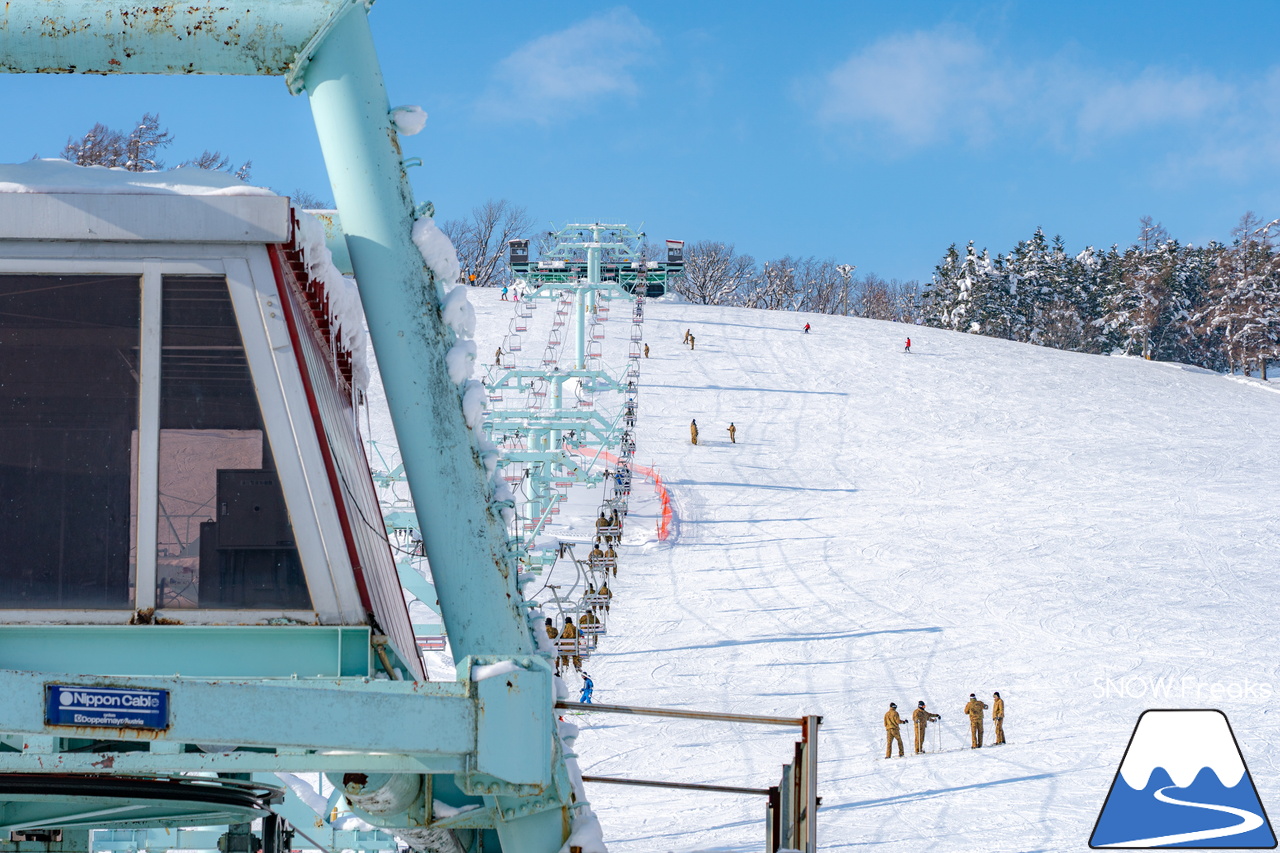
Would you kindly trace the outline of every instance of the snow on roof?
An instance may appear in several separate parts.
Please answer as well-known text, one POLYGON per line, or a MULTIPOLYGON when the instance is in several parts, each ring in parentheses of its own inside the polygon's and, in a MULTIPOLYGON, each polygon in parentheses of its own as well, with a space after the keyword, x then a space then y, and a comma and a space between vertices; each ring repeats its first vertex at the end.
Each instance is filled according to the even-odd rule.
POLYGON ((210 196, 277 196, 269 189, 249 185, 229 173, 190 167, 181 167, 171 170, 152 172, 132 172, 124 169, 99 166, 80 166, 60 158, 46 158, 15 164, 0 164, 0 192, 15 193, 146 194, 164 194, 210 196))

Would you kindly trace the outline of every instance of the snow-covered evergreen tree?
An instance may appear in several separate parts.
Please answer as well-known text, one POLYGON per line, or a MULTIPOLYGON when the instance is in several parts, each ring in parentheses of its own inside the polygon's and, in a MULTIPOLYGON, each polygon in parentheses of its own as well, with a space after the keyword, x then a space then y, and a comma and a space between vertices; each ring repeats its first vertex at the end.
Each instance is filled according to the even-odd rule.
POLYGON ((1235 241, 1232 246, 1219 252, 1210 278, 1211 288, 1197 317, 1205 331, 1217 331, 1228 369, 1233 371, 1238 367, 1248 373, 1250 365, 1256 365, 1265 380, 1267 361, 1280 355, 1280 260, 1275 252, 1273 232, 1280 220, 1264 225, 1251 211, 1243 217, 1235 232, 1235 241))

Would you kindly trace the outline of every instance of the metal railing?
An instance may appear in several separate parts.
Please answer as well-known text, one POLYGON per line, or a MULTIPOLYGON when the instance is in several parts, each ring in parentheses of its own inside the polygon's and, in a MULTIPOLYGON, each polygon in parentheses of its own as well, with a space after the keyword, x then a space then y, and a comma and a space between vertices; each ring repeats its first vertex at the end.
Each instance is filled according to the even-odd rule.
POLYGON ((768 800, 766 811, 766 853, 774 853, 783 849, 798 849, 805 853, 817 853, 817 811, 821 800, 818 796, 817 759, 818 732, 822 716, 786 717, 738 714, 695 710, 557 701, 555 707, 562 710, 589 711, 632 715, 799 727, 803 736, 796 744, 792 763, 785 765, 779 785, 768 788, 756 788, 612 777, 583 776, 584 782, 767 796, 768 800))

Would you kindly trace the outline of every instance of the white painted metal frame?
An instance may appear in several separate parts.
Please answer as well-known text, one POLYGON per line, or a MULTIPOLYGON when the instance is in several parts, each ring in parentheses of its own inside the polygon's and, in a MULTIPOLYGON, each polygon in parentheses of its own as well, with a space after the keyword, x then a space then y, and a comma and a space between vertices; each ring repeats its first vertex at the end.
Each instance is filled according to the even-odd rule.
MULTIPOLYGON (((162 280, 165 275, 224 275, 241 333, 313 605, 313 610, 204 610, 197 608, 158 610, 157 614, 189 624, 263 624, 282 617, 305 623, 363 625, 368 621, 356 584, 318 438, 266 248, 260 244, 145 244, 0 241, 0 274, 138 275, 142 282, 139 421, 138 512, 136 535, 135 608, 156 607, 156 536, 158 524, 159 438, 162 280)), ((0 621, 11 623, 118 624, 129 610, 0 610, 0 621)))

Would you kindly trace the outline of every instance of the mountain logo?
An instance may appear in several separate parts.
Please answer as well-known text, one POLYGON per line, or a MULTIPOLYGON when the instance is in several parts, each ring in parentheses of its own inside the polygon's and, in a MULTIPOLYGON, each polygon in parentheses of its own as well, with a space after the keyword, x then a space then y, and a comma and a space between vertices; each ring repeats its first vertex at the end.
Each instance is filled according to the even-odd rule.
POLYGON ((1140 716, 1094 828, 1089 844, 1092 849, 1142 848, 1273 849, 1278 845, 1227 718, 1220 710, 1147 710, 1140 716))

